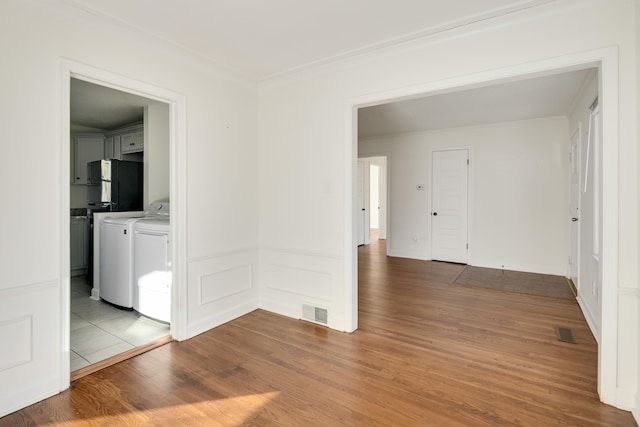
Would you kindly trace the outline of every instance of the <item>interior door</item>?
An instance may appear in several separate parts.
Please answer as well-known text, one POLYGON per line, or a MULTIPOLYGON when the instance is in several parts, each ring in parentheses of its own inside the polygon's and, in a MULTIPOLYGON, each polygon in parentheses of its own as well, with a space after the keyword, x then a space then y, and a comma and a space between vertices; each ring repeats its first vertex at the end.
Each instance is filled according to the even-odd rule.
POLYGON ((442 261, 461 263, 466 264, 468 257, 468 174, 468 149, 434 151, 432 157, 432 210, 431 214, 432 246, 432 259, 442 261))
POLYGON ((578 287, 579 257, 579 218, 580 196, 580 150, 581 126, 579 125, 578 129, 572 134, 569 155, 571 171, 570 184, 569 218, 570 222, 570 244, 569 267, 569 277, 573 282, 577 289, 578 287))

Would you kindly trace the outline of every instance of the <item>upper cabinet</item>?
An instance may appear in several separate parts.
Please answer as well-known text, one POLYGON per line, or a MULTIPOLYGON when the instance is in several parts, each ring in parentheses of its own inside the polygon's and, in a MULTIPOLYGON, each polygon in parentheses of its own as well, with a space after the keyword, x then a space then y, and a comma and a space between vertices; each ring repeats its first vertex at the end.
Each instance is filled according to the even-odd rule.
POLYGON ((106 159, 111 159, 141 161, 143 160, 144 141, 144 126, 140 124, 109 132, 106 135, 101 133, 95 133, 73 134, 71 140, 71 183, 74 184, 86 185, 88 180, 87 163, 97 160, 106 159))
POLYGON ((105 139, 102 134, 87 134, 85 135, 76 135, 72 137, 71 144, 72 145, 71 180, 72 184, 81 184, 86 185, 88 180, 87 162, 104 159, 104 143, 105 139))
POLYGON ((144 129, 143 125, 136 125, 108 133, 105 144, 105 154, 107 158, 123 160, 123 155, 126 155, 134 153, 142 153, 144 149, 144 129))
POLYGON ((123 134, 120 139, 121 145, 121 150, 122 154, 142 152, 144 148, 144 134, 142 130, 138 131, 140 132, 135 132, 123 134))

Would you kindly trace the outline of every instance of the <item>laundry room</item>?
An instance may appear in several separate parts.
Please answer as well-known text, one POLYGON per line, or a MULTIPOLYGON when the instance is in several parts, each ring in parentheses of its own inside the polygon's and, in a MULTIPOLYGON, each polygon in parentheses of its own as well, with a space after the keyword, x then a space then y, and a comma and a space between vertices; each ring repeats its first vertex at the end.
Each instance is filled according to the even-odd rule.
POLYGON ((171 265, 169 165, 169 105, 163 102, 75 78, 71 80, 70 103, 70 259, 71 263, 70 360, 72 375, 82 375, 118 356, 169 338, 171 315, 171 265))

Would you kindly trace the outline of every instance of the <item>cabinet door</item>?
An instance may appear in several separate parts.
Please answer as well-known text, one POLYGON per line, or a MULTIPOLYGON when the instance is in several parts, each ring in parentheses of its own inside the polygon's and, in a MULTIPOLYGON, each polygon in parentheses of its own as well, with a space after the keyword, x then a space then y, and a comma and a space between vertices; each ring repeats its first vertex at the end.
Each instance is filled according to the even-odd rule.
POLYGON ((104 157, 106 159, 113 159, 122 160, 121 149, 120 135, 114 135, 106 138, 104 146, 105 146, 104 157))
POLYGON ((140 152, 144 150, 144 132, 136 132, 134 133, 129 133, 121 135, 121 151, 123 154, 128 153, 140 152))
POLYGON ((71 218, 70 231, 70 266, 72 275, 85 273, 87 266, 87 244, 88 220, 85 218, 71 218))
POLYGON ((75 184, 87 184, 88 177, 87 164, 92 161, 103 159, 104 153, 104 138, 101 136, 91 137, 75 137, 75 184))

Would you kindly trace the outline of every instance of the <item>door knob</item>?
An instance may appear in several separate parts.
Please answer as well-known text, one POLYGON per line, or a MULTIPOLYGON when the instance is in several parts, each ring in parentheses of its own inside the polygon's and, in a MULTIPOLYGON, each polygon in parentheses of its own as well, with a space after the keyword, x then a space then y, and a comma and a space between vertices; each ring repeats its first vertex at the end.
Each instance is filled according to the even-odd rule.
POLYGON ((573 222, 577 222, 578 220, 578 218, 576 217, 572 217, 571 220, 573 222))
POLYGON ((434 213, 431 215, 436 216, 438 215, 437 212, 432 212, 434 213))

